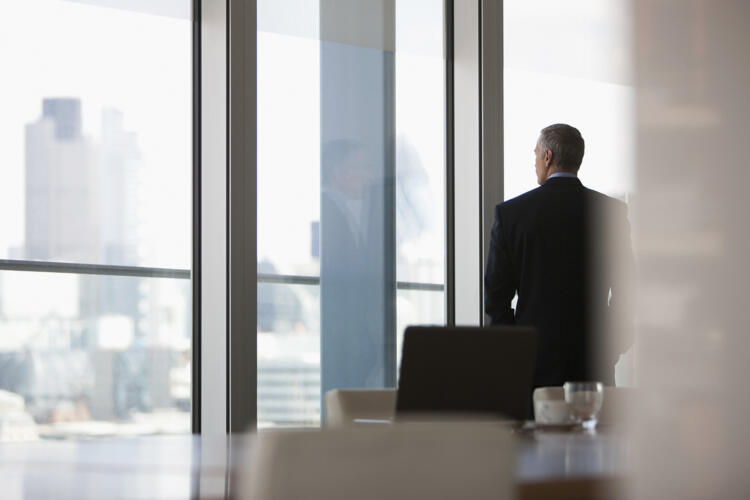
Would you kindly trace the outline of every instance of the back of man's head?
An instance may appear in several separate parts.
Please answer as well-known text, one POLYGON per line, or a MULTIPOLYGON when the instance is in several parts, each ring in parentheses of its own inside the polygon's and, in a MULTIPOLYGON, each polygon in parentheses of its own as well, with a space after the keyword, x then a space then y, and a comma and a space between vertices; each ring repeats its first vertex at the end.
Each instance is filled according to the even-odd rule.
POLYGON ((566 124, 553 124, 541 130, 539 141, 539 147, 542 152, 550 150, 552 154, 552 163, 561 169, 567 171, 576 172, 580 167, 584 155, 585 143, 578 129, 566 124))

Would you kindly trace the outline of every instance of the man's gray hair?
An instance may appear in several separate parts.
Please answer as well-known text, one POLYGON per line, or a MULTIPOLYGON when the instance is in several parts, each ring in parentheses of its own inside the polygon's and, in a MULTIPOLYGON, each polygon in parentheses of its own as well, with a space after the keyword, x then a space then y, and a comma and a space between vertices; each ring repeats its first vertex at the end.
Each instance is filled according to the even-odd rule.
POLYGON ((553 124, 541 130, 538 146, 542 153, 549 149, 552 153, 552 164, 558 166, 560 169, 568 171, 577 171, 581 165, 584 154, 585 144, 583 139, 578 129, 566 124, 553 124))

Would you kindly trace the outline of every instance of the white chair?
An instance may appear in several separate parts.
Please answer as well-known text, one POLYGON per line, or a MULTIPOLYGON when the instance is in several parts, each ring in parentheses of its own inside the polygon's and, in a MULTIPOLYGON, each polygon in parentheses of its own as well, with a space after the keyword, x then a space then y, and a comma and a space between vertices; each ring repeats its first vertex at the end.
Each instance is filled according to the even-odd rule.
MULTIPOLYGON (((636 389, 627 387, 604 387, 602 408, 598 420, 601 425, 618 424, 624 422, 633 406, 636 393, 636 389)), ((563 387, 553 386, 547 387, 540 387, 534 390, 533 395, 533 401, 536 408, 536 401, 559 400, 565 400, 563 387)))
POLYGON ((327 427, 338 427, 356 424, 355 420, 390 420, 394 417, 396 401, 396 389, 343 390, 339 389, 325 392, 325 422, 327 427))
POLYGON ((514 497, 515 462, 512 437, 506 428, 497 424, 470 425, 455 423, 433 423, 429 424, 396 424, 387 426, 351 427, 326 430, 260 431, 250 462, 250 473, 240 480, 240 497, 255 500, 401 500, 509 499, 514 497))

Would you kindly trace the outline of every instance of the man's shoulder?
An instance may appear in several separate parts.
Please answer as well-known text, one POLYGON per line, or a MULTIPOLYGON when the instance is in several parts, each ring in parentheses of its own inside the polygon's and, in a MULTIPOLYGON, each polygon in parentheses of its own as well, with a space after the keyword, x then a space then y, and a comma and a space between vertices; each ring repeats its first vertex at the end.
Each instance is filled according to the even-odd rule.
POLYGON ((496 211, 500 211, 513 210, 519 207, 521 207, 529 203, 533 203, 536 198, 542 194, 542 190, 541 186, 496 205, 496 211))
MULTIPOLYGON (((520 195, 496 205, 495 210, 496 215, 502 214, 506 216, 514 214, 522 214, 527 212, 531 208, 545 203, 549 196, 553 196, 553 192, 544 189, 544 186, 540 186, 520 195)), ((595 206, 597 206, 608 211, 621 212, 627 212, 627 204, 623 201, 600 192, 586 187, 579 184, 578 189, 566 191, 570 196, 580 198, 582 196, 595 206)))
POLYGON ((593 199, 602 204, 605 204, 616 209, 627 210, 627 203, 623 201, 618 199, 595 190, 589 188, 585 188, 588 196, 593 199))

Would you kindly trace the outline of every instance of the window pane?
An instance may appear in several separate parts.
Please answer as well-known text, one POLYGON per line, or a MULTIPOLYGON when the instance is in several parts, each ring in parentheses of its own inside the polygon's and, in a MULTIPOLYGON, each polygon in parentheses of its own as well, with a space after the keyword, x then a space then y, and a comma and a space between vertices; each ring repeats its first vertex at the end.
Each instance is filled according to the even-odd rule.
POLYGON ((320 421, 320 342, 319 285, 297 285, 259 282, 258 290, 258 426, 283 426, 318 425, 320 421))
POLYGON ((55 0, 16 0, 4 3, 5 15, 0 17, 0 64, 3 68, 3 91, 0 95, 3 179, 0 185, 0 212, 16 216, 0 218, 0 257, 85 263, 190 268, 191 96, 191 37, 188 0, 169 3, 174 7, 131 7, 128 1, 107 2, 117 7, 100 7, 87 3, 55 0))
POLYGON ((52 273, 1 271, 0 277, 0 396, 3 405, 0 414, 0 440, 43 438, 72 438, 184 432, 190 432, 190 381, 191 371, 190 280, 79 275, 52 273))
MULTIPOLYGON (((396 195, 397 273, 399 281, 443 284, 445 277, 444 259, 445 249, 445 105, 443 43, 443 2, 432 0, 411 1, 401 0, 396 2, 396 28, 395 85, 396 117, 396 195)), ((426 321, 431 317, 429 311, 424 311, 425 316, 415 317, 415 322, 426 321)))
POLYGON ((536 187, 533 150, 540 131, 543 127, 556 123, 567 123, 579 129, 586 143, 586 150, 579 174, 582 182, 588 187, 622 199, 633 192, 634 180, 633 89, 630 62, 630 18, 628 2, 589 0, 574 2, 559 2, 555 0, 505 0, 504 5, 504 64, 505 198, 509 199, 536 187), (555 34, 553 43, 545 36, 538 35, 544 31, 555 34))
POLYGON ((3 68, 3 91, 0 95, 3 179, 0 190, 0 238, 0 359, 0 393, 9 403, 0 405, 0 440, 37 436, 51 438, 189 431, 191 305, 190 301, 192 138, 192 53, 190 1, 154 2, 107 1, 105 7, 88 0, 16 0, 5 2, 0 22, 0 64, 3 68), (152 267, 175 269, 182 279, 125 277, 109 266, 152 267), (66 267, 66 274, 52 273, 55 263, 84 264, 113 275, 84 275, 82 267, 66 267), (37 261, 35 270, 13 271, 26 261, 37 261), (26 426, 14 426, 17 418, 26 426))
POLYGON ((333 388, 386 387, 395 385, 401 331, 406 324, 443 322, 444 240, 444 115, 443 1, 435 0, 383 2, 283 1, 258 1, 258 182, 259 330, 258 425, 319 424, 322 393, 333 388), (436 285, 427 301, 417 292, 397 293, 397 282, 436 285), (302 278, 305 284, 271 284, 281 276, 302 278), (263 311, 285 311, 270 321, 263 311))

